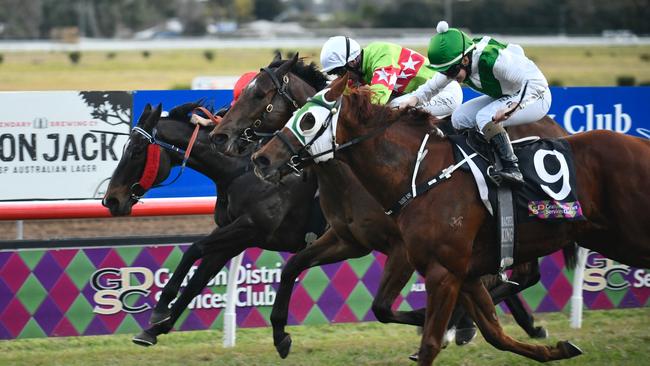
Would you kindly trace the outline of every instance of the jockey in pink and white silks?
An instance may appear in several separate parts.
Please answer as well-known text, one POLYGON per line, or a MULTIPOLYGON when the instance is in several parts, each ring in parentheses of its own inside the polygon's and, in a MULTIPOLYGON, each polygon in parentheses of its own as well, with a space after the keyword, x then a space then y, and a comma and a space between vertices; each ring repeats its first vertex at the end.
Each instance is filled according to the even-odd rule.
MULTIPOLYGON (((433 77, 438 73, 430 68, 428 60, 420 53, 393 43, 383 42, 372 42, 362 49, 355 40, 342 36, 336 36, 327 40, 322 48, 320 57, 323 72, 333 75, 340 75, 349 71, 352 79, 358 83, 369 86, 373 94, 371 99, 373 103, 382 105, 387 104, 397 107, 403 98, 433 77)), ((429 99, 423 102, 418 106, 439 118, 450 115, 462 102, 462 91, 458 83, 452 81, 429 99)))
POLYGON ((400 107, 415 106, 422 104, 441 91, 451 82, 456 81, 467 85, 484 95, 468 101, 452 113, 452 123, 456 129, 469 128, 478 128, 494 148, 503 164, 503 169, 495 172, 508 182, 517 185, 523 184, 523 178, 518 166, 518 162, 504 126, 523 124, 537 121, 545 116, 549 111, 552 99, 547 80, 535 63, 525 56, 523 49, 518 45, 500 43, 488 36, 472 39, 465 33, 455 28, 450 28, 446 22, 442 21, 437 26, 437 34, 432 37, 428 49, 430 67, 439 72, 431 79, 421 86, 408 98, 401 101, 400 107))

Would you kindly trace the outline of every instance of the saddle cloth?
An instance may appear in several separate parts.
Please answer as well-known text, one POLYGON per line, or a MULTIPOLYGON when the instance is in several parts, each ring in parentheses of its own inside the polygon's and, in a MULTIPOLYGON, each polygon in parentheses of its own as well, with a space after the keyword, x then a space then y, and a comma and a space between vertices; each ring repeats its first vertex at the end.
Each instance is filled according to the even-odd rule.
MULTIPOLYGON (((562 139, 541 139, 537 137, 532 137, 513 142, 514 151, 519 160, 519 166, 525 180, 524 186, 513 190, 513 195, 517 222, 531 221, 536 219, 553 220, 584 220, 581 207, 577 197, 577 189, 572 152, 568 143, 562 139)), ((459 135, 452 135, 448 136, 453 143, 456 162, 460 161, 476 152, 478 155, 471 159, 461 169, 472 172, 482 201, 492 216, 497 206, 497 188, 489 178, 489 174, 492 170, 494 158, 492 149, 479 133, 472 132, 459 135)))

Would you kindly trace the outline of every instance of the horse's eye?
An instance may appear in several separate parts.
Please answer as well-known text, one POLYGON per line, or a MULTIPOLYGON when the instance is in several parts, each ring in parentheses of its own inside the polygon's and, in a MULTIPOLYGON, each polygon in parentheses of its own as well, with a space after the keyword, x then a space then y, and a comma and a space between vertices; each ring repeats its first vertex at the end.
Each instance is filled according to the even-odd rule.
POLYGON ((315 124, 315 118, 313 114, 311 113, 306 113, 302 118, 299 125, 301 130, 305 132, 306 132, 314 128, 315 124))

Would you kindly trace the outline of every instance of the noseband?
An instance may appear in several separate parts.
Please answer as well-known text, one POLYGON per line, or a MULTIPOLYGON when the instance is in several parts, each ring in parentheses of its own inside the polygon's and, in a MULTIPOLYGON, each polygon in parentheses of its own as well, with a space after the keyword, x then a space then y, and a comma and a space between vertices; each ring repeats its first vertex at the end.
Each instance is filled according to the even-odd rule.
POLYGON ((285 74, 280 81, 273 71, 267 67, 265 67, 260 69, 261 72, 266 72, 272 80, 276 92, 271 99, 271 101, 266 107, 259 118, 254 121, 251 125, 242 131, 240 138, 241 139, 247 142, 255 142, 261 138, 272 137, 274 133, 263 133, 255 130, 260 127, 265 119, 267 113, 271 113, 274 109, 273 101, 278 94, 282 96, 286 100, 293 105, 294 109, 298 110, 299 106, 295 99, 291 95, 289 88, 289 76, 285 74))

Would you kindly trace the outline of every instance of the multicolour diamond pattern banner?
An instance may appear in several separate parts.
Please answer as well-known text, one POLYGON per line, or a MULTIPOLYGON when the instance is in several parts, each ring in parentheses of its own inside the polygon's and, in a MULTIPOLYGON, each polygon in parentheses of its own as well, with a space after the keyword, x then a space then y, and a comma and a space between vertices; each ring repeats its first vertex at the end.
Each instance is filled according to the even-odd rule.
MULTIPOLYGON (((134 333, 147 326, 150 313, 162 289, 188 245, 158 245, 105 248, 26 250, 0 252, 0 339, 128 333, 134 333)), ((333 322, 375 321, 370 307, 377 289, 385 259, 382 254, 372 254, 363 258, 314 268, 302 274, 296 286, 290 308, 289 324, 313 324, 333 322)), ((584 302, 587 309, 605 309, 650 306, 650 271, 624 266, 591 252, 585 272, 584 302)), ((239 291, 238 295, 237 322, 240 327, 268 326, 270 313, 282 267, 290 254, 250 249, 246 253, 238 274, 239 291)), ((541 260, 542 279, 536 286, 524 292, 523 296, 530 309, 536 312, 566 311, 571 293, 572 272, 565 269, 562 255, 558 253, 541 260)), ((177 323, 177 330, 221 328, 227 272, 225 268, 211 282, 201 295, 197 296, 177 323)), ((424 285, 414 275, 393 306, 401 310, 422 308, 425 303, 424 285)))

